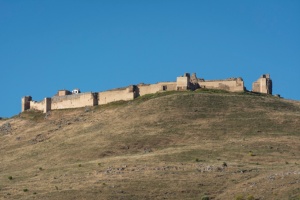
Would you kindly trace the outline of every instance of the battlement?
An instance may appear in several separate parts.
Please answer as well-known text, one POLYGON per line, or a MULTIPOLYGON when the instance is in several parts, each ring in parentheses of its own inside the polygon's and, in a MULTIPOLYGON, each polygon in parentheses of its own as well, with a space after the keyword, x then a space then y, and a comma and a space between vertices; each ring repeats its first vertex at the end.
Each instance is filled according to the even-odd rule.
MULTIPOLYGON (((87 92, 81 93, 80 89, 77 88, 71 91, 63 89, 58 91, 56 95, 50 98, 44 98, 41 102, 33 101, 31 96, 26 96, 22 98, 22 112, 29 109, 39 110, 45 113, 51 110, 83 107, 88 106, 104 105, 111 102, 120 101, 128 101, 147 94, 151 94, 159 92, 171 91, 194 90, 201 88, 215 89, 224 90, 232 92, 240 92, 245 91, 244 82, 242 78, 230 78, 222 80, 206 80, 202 78, 197 78, 196 73, 190 74, 191 73, 186 73, 182 76, 177 77, 176 82, 159 82, 155 84, 145 84, 143 83, 126 87, 118 88, 101 92, 87 92)), ((261 93, 272 94, 272 82, 269 74, 263 74, 257 81, 253 83, 253 87, 252 91, 261 93)))

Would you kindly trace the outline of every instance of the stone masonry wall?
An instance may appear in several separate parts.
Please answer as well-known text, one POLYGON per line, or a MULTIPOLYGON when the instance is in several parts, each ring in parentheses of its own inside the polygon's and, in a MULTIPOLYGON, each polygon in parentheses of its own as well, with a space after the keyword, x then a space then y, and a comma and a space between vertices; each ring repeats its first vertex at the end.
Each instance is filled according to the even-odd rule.
POLYGON ((38 110, 43 111, 45 106, 45 100, 43 100, 38 102, 34 101, 30 101, 30 109, 38 110))
POLYGON ((176 81, 177 87, 176 85, 176 90, 187 90, 189 86, 190 83, 188 82, 190 82, 189 77, 185 76, 181 77, 177 77, 177 83, 176 81))
POLYGON ((101 105, 106 104, 112 102, 124 100, 124 101, 133 100, 135 97, 135 92, 133 88, 129 87, 129 88, 113 90, 101 92, 98 93, 98 105, 101 105))
POLYGON ((26 110, 30 109, 30 102, 32 99, 32 97, 30 96, 24 96, 21 101, 21 111, 24 112, 26 110))
MULTIPOLYGON (((241 92, 245 90, 243 78, 233 78, 222 80, 217 80, 207 81, 203 79, 197 79, 195 72, 191 77, 189 73, 186 73, 182 76, 177 78, 176 82, 161 82, 154 84, 144 84, 134 85, 124 88, 95 93, 90 92, 74 94, 66 90, 60 90, 57 95, 50 98, 46 98, 40 102, 32 101, 31 96, 26 96, 22 98, 22 112, 29 109, 39 110, 45 112, 52 110, 59 109, 76 108, 88 106, 102 105, 108 103, 122 100, 127 101, 143 95, 166 91, 187 90, 194 90, 200 88, 216 89, 225 90, 232 92, 241 92)), ((265 74, 253 84, 253 91, 256 92, 272 94, 272 81, 270 78, 269 74, 265 74)))
POLYGON ((32 109, 42 111, 45 113, 51 110, 51 98, 46 98, 43 100, 38 102, 36 101, 30 101, 29 102, 28 101, 29 105, 26 110, 28 109, 32 109))
POLYGON ((95 94, 91 92, 86 92, 88 93, 82 93, 69 95, 61 96, 56 96, 52 97, 51 102, 51 109, 53 110, 58 109, 75 108, 89 106, 93 106, 97 104, 96 98, 95 94))
POLYGON ((270 75, 268 74, 263 74, 257 81, 253 82, 252 87, 252 91, 255 92, 268 94, 272 94, 272 80, 270 79, 270 75))
POLYGON ((233 92, 240 92, 244 91, 244 82, 240 79, 235 79, 233 80, 229 80, 211 81, 205 81, 199 82, 200 87, 202 88, 215 89, 219 89, 228 91, 233 92))
POLYGON ((147 94, 151 94, 162 91, 172 91, 176 90, 176 82, 158 82, 160 83, 145 85, 138 85, 138 92, 139 96, 142 96, 147 94))

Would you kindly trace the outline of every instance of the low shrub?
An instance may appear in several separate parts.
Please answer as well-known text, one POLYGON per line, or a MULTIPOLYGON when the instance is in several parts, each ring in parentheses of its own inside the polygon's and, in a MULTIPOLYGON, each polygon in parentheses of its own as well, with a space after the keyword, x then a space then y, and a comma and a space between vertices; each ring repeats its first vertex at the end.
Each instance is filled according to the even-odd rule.
POLYGON ((252 196, 254 195, 249 195, 247 198, 247 200, 254 200, 256 199, 252 196))
POLYGON ((211 199, 207 196, 204 196, 200 199, 203 200, 209 200, 211 199))

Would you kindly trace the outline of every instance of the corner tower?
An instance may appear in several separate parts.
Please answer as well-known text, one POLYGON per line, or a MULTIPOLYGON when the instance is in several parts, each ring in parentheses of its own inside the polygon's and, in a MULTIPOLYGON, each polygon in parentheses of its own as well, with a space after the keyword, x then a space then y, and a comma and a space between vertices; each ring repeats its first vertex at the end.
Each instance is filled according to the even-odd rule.
POLYGON ((255 92, 267 94, 272 94, 272 81, 269 74, 263 74, 257 81, 252 84, 252 92, 255 92))
POLYGON ((32 97, 30 96, 26 96, 22 98, 21 103, 21 111, 24 112, 26 110, 30 109, 30 102, 32 99, 32 97))

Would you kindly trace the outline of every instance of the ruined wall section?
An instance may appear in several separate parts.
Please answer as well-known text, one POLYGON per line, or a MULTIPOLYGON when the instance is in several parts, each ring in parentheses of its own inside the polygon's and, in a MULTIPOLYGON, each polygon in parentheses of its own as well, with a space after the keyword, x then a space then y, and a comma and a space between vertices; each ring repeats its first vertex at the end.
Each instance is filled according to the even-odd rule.
POLYGON ((180 91, 181 90, 195 90, 199 88, 198 77, 197 79, 196 73, 193 73, 191 76, 189 73, 185 73, 183 76, 179 77, 177 77, 177 82, 176 80, 177 85, 176 90, 180 91))
POLYGON ((69 95, 61 96, 56 96, 52 97, 51 102, 51 108, 52 110, 59 109, 76 108, 88 106, 93 106, 97 105, 97 95, 94 94, 96 93, 89 92, 85 92, 87 93, 82 93, 69 95))
POLYGON ((38 102, 36 101, 30 101, 30 109, 39 110, 40 111, 44 111, 45 104, 45 100, 43 100, 38 102))
POLYGON ((176 82, 158 82, 160 83, 152 84, 143 84, 137 85, 137 90, 138 96, 142 96, 148 94, 153 94, 158 92, 167 91, 172 91, 176 90, 176 86, 177 86, 176 82))
POLYGON ((189 85, 189 89, 194 90, 198 89, 199 87, 200 89, 199 82, 199 81, 196 75, 196 73, 194 73, 190 76, 189 85))
POLYGON ((255 92, 267 94, 272 94, 272 81, 269 74, 263 74, 259 79, 252 84, 252 91, 255 92))
POLYGON ((112 90, 101 92, 98 93, 98 105, 101 105, 106 104, 112 102, 124 100, 125 101, 133 100, 135 98, 136 94, 136 90, 135 86, 131 86, 129 87, 112 90))
POLYGON ((30 109, 30 102, 32 99, 32 97, 30 96, 26 96, 22 98, 21 103, 21 111, 24 112, 26 110, 30 109))
POLYGON ((240 92, 244 91, 244 81, 240 78, 232 78, 230 79, 224 80, 220 80, 204 81, 201 79, 199 79, 199 85, 201 88, 216 89, 224 90, 232 92, 240 92))
POLYGON ((38 101, 33 101, 31 96, 27 96, 22 98, 22 112, 23 112, 30 109, 37 110, 41 111, 45 113, 51 110, 51 98, 46 98, 41 101, 37 102, 38 101))

